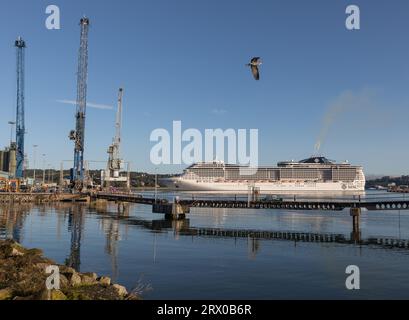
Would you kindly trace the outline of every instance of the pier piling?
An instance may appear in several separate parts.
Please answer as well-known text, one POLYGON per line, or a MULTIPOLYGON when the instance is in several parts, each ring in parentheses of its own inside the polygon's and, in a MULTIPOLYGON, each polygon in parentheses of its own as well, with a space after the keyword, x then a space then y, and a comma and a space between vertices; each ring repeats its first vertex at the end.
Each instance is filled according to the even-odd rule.
POLYGON ((153 204, 153 213, 158 213, 165 214, 165 218, 171 220, 176 220, 185 219, 186 215, 186 214, 190 212, 190 207, 185 205, 183 205, 177 202, 173 203, 169 203, 171 204, 165 203, 166 204, 161 203, 157 203, 153 204))
POLYGON ((357 208, 355 207, 350 209, 350 214, 353 220, 353 231, 351 235, 351 237, 354 241, 359 242, 360 242, 361 239, 360 224, 361 208, 357 208))

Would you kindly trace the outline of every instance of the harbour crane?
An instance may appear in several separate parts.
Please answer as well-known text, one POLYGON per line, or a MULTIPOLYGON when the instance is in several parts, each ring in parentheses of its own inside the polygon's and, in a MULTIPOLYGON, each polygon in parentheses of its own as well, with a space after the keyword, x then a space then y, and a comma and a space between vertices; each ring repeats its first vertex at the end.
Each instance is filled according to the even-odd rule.
POLYGON ((114 137, 112 145, 109 146, 108 151, 109 156, 107 165, 107 169, 103 175, 103 182, 107 188, 111 182, 127 182, 128 178, 120 176, 120 170, 122 169, 123 161, 120 156, 121 135, 122 125, 122 120, 123 98, 123 89, 120 87, 118 97, 118 106, 115 125, 116 129, 115 137, 114 137))
POLYGON ((25 127, 25 59, 25 52, 26 44, 24 40, 19 36, 15 42, 17 62, 17 94, 16 117, 16 142, 15 146, 16 150, 16 163, 15 178, 20 179, 24 178, 24 168, 25 154, 24 149, 25 127))
POLYGON ((85 123, 87 99, 87 88, 88 66, 88 36, 90 20, 85 17, 80 20, 81 31, 80 42, 80 46, 78 60, 77 87, 77 98, 76 103, 77 107, 76 112, 76 130, 72 130, 69 135, 70 140, 74 141, 75 146, 74 149, 74 165, 71 174, 71 182, 73 187, 77 190, 81 190, 84 186, 85 178, 84 171, 85 127, 85 123))

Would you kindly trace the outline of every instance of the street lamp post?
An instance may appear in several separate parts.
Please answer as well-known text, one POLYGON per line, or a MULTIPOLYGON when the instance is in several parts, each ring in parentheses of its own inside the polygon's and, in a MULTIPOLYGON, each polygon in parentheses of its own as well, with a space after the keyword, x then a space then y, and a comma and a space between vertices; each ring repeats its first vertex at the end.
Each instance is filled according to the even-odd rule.
POLYGON ((46 166, 45 162, 45 158, 46 154, 42 154, 43 158, 43 185, 45 185, 45 169, 46 171, 45 164, 46 166))
POLYGON ((54 183, 54 178, 55 168, 54 166, 50 164, 49 171, 49 183, 52 184, 54 183))
POLYGON ((48 170, 47 183, 50 184, 51 183, 50 179, 51 175, 51 164, 48 164, 48 170))

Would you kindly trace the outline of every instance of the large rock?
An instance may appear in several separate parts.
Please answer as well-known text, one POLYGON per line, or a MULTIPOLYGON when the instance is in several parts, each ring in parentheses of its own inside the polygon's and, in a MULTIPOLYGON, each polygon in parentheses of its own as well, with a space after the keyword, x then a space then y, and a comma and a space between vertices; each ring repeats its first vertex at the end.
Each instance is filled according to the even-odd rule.
POLYGON ((128 295, 126 288, 117 284, 111 286, 112 280, 108 277, 99 277, 94 273, 80 273, 70 267, 59 265, 43 256, 41 250, 33 249, 26 249, 18 244, 11 240, 5 241, 0 240, 0 289, 0 300, 110 300, 120 300, 133 298, 137 300, 137 296, 128 295), (46 268, 51 265, 59 267, 60 273, 60 286, 59 290, 47 290, 45 285, 47 277, 46 268))
POLYGON ((0 258, 6 258, 18 256, 23 255, 20 253, 23 253, 23 248, 17 243, 12 240, 5 240, 7 241, 3 241, 0 245, 0 258))
POLYGON ((66 276, 62 274, 60 274, 60 288, 63 289, 68 288, 70 286, 70 282, 66 276))
POLYGON ((63 300, 67 300, 67 297, 66 296, 62 291, 58 290, 52 290, 51 293, 51 300, 59 301, 63 300))
POLYGON ((83 273, 83 275, 90 277, 94 280, 97 280, 98 276, 96 273, 83 273))
POLYGON ((7 241, 2 241, 0 244, 0 258, 5 259, 3 258, 16 257, 20 257, 25 255, 29 255, 31 257, 35 256, 40 257, 41 257, 43 253, 42 250, 38 249, 26 249, 16 242, 12 240, 5 240, 7 241))
POLYGON ((81 277, 81 285, 92 285, 97 283, 96 278, 98 277, 91 275, 87 274, 83 274, 79 277, 81 277))
POLYGON ((67 300, 67 298, 65 294, 62 291, 58 290, 49 290, 45 289, 39 294, 38 299, 39 300, 53 300, 57 301, 62 300, 67 300))
POLYGON ((21 251, 16 248, 12 248, 11 254, 10 254, 12 257, 23 256, 24 254, 25 253, 21 251))
POLYGON ((102 276, 103 277, 100 277, 97 279, 100 284, 106 286, 110 286, 111 284, 111 278, 102 276))
POLYGON ((128 295, 127 289, 123 286, 116 284, 115 283, 112 287, 116 290, 119 296, 124 297, 128 295))
POLYGON ((77 273, 75 271, 75 273, 68 275, 68 277, 67 278, 71 286, 77 286, 81 285, 82 281, 81 276, 77 273))
POLYGON ((4 288, 6 289, 1 289, 0 292, 0 300, 7 300, 12 298, 13 296, 13 291, 9 288, 4 288))
POLYGON ((70 267, 64 266, 60 266, 60 273, 66 275, 76 273, 76 270, 70 267))

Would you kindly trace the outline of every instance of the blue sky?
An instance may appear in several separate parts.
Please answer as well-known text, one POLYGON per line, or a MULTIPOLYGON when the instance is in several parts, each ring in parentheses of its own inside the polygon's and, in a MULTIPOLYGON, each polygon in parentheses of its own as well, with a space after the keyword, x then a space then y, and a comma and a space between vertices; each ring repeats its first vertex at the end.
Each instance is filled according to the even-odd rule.
MULTIPOLYGON (((73 159, 73 144, 68 139, 68 133, 74 126, 74 106, 58 103, 57 100, 74 100, 76 96, 76 74, 79 39, 79 19, 85 14, 91 19, 88 94, 89 102, 115 106, 119 86, 125 89, 122 157, 133 162, 133 170, 155 171, 148 156, 153 145, 148 139, 155 128, 171 129, 173 120, 181 120, 184 128, 259 129, 260 164, 269 165, 281 160, 301 159, 311 155, 327 114, 333 105, 346 105, 329 128, 321 153, 333 159, 361 164, 369 174, 408 174, 409 150, 406 146, 409 135, 409 41, 409 2, 404 0, 384 1, 300 0, 270 1, 112 0, 97 1, 83 0, 59 0, 50 1, 2 0, 0 14, 0 120, 0 146, 6 146, 9 141, 10 130, 7 122, 14 118, 15 100, 15 52, 13 46, 15 38, 20 35, 27 41, 26 64, 26 150, 33 165, 33 144, 40 144, 38 154, 46 153, 47 162, 59 169, 59 161, 73 159), (361 10, 361 30, 350 32, 345 27, 345 7, 350 4, 359 5, 361 10), (51 3, 61 8, 62 29, 50 31, 45 28, 45 8, 51 3), (245 65, 252 56, 261 56, 264 62, 260 82, 254 81, 245 65)), ((86 142, 86 159, 106 161, 106 150, 114 134, 115 111, 89 108, 87 115, 86 142)), ((173 172, 181 167, 165 166, 159 168, 159 172, 173 172)))

